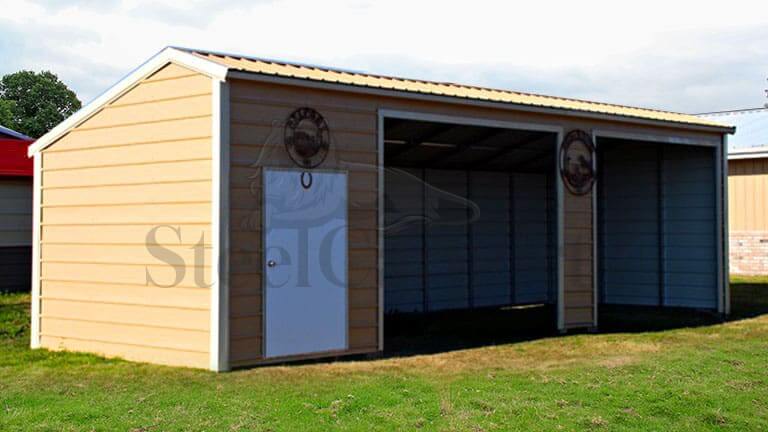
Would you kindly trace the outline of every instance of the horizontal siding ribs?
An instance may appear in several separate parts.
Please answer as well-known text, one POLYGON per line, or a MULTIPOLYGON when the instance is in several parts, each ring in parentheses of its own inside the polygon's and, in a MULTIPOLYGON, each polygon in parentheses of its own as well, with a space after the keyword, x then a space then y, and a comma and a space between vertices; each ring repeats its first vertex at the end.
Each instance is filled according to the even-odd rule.
MULTIPOLYGON (((298 103, 288 102, 283 98, 270 98, 262 96, 245 96, 241 93, 238 93, 238 96, 234 96, 230 99, 233 105, 238 104, 247 104, 265 106, 269 106, 277 108, 296 109, 298 103)), ((342 114, 352 113, 365 114, 376 116, 376 109, 369 107, 354 107, 349 105, 328 103, 327 101, 312 102, 312 106, 316 109, 325 112, 332 112, 342 114)))
POLYGON ((112 207, 138 206, 153 205, 175 205, 198 204, 210 204, 210 200, 195 200, 193 201, 164 201, 150 202, 146 201, 140 202, 124 202, 102 203, 71 204, 54 204, 42 205, 41 208, 89 208, 112 207))
POLYGON ((156 363, 207 368, 209 363, 210 335, 210 290, 208 284, 212 277, 211 234, 212 111, 210 78, 180 66, 168 65, 121 95, 42 152, 41 255, 41 342, 45 348, 95 352, 103 355, 156 363), (170 265, 153 256, 149 248, 164 247, 180 256, 184 261, 170 265), (155 239, 147 242, 150 230, 163 225, 173 228, 157 230, 155 239), (204 262, 194 262, 202 245, 204 262), (184 269, 183 277, 176 283, 176 272, 184 269), (158 285, 151 284, 148 274, 158 285))
MULTIPOLYGON (((194 311, 207 311, 209 310, 208 306, 199 306, 195 307, 191 306, 182 306, 163 304, 142 303, 134 302, 115 301, 113 300, 105 301, 95 300, 87 298, 69 298, 50 295, 41 295, 41 299, 77 303, 86 303, 102 305, 116 305, 123 306, 146 307, 169 309, 187 310, 194 311)), ((207 288, 187 288, 190 289, 202 289, 207 291, 207 288)))
MULTIPOLYGON (((96 285, 112 285, 124 287, 140 287, 145 288, 150 286, 145 283, 135 283, 115 281, 109 281, 77 280, 57 278, 48 278, 42 277, 41 280, 48 282, 77 283, 96 285)), ((174 286, 173 289, 197 289, 207 291, 209 287, 199 287, 195 285, 190 286, 174 286)), ((169 288, 157 287, 153 287, 153 289, 158 289, 162 290, 169 288)))
MULTIPOLYGON (((289 90, 277 96, 272 88, 234 80, 231 89, 231 133, 230 142, 231 156, 230 189, 232 243, 230 293, 230 327, 232 331, 231 358, 234 366, 270 362, 262 358, 262 276, 261 272, 262 212, 262 168, 266 166, 277 167, 293 166, 285 153, 282 142, 283 122, 293 110, 303 106, 311 106, 321 112, 331 129, 332 147, 324 168, 344 168, 349 172, 349 202, 356 205, 349 210, 348 237, 350 249, 348 281, 349 350, 344 352, 370 352, 377 350, 377 297, 376 276, 378 255, 377 246, 377 193, 376 107, 368 103, 344 103, 331 98, 316 98, 314 94, 289 90)), ((318 357, 312 354, 295 358, 318 357)))
POLYGON ((110 183, 86 185, 62 186, 51 186, 43 187, 42 190, 79 189, 87 189, 112 187, 135 186, 161 185, 174 184, 184 184, 193 183, 210 182, 210 178, 202 177, 198 178, 178 180, 156 181, 148 182, 144 181, 124 183, 110 183))
POLYGON ((191 73, 186 73, 177 75, 152 78, 152 77, 144 79, 142 82, 145 83, 153 83, 172 80, 193 77, 200 75, 194 72, 193 72, 189 72, 191 73))
POLYGON ((106 342, 127 345, 132 345, 166 349, 171 349, 194 352, 207 352, 209 344, 207 331, 172 329, 146 328, 118 323, 104 323, 76 321, 69 319, 41 318, 41 334, 49 336, 79 338, 101 342, 106 342))
POLYGON ((82 132, 105 129, 109 129, 111 130, 123 127, 129 127, 141 125, 154 124, 173 122, 179 122, 187 120, 204 119, 210 119, 212 114, 206 114, 204 115, 200 115, 175 117, 164 119, 156 119, 137 122, 130 122, 110 125, 86 127, 79 127, 71 132, 82 132))
POLYGON ((196 353, 205 354, 207 357, 208 352, 201 350, 180 348, 164 346, 142 344, 138 343, 118 342, 109 340, 90 338, 85 338, 62 334, 58 334, 54 332, 41 332, 41 337, 46 337, 84 341, 95 342, 116 345, 137 347, 158 349, 189 353, 196 353))
MULTIPOLYGON (((180 330, 194 332, 199 332, 208 334, 207 323, 202 322, 206 324, 205 329, 185 327, 166 325, 156 325, 141 323, 128 322, 117 320, 103 320, 89 319, 80 317, 62 316, 51 314, 41 313, 41 319, 49 319, 62 320, 86 323, 105 324, 118 324, 122 326, 138 327, 142 328, 151 329, 174 330, 180 330)), ((139 305, 143 308, 147 306, 139 305)), ((206 317, 208 314, 206 310, 206 317)))
POLYGON ((40 259, 41 263, 58 264, 72 264, 105 265, 133 266, 148 267, 155 267, 160 268, 165 267, 189 269, 200 268, 210 268, 210 265, 200 265, 186 264, 181 267, 164 263, 148 263, 126 262, 102 261, 83 261, 73 260, 51 259, 40 259))
POLYGON ((565 269, 564 280, 564 324, 566 328, 590 327, 595 325, 594 321, 593 308, 594 285, 593 280, 593 233, 592 192, 585 195, 574 195, 566 189, 564 199, 564 217, 565 231, 564 248, 565 269))
POLYGON ((42 345, 54 350, 60 350, 90 352, 114 358, 122 358, 127 360, 147 362, 149 358, 154 363, 176 366, 182 366, 200 368, 205 368, 208 364, 208 353, 203 353, 169 349, 164 349, 118 344, 106 342, 99 342, 68 337, 41 336, 42 345))
POLYGON ((194 93, 176 96, 144 100, 145 101, 115 103, 104 108, 105 111, 129 107, 147 105, 151 105, 159 103, 191 99, 201 97, 211 97, 212 93, 209 91, 205 92, 194 93))
POLYGON ((44 153, 46 154, 57 153, 61 153, 80 152, 105 149, 126 147, 130 147, 138 145, 169 143, 175 143, 202 140, 210 140, 212 135, 199 135, 197 136, 182 137, 170 139, 154 140, 134 141, 112 144, 106 144, 95 147, 60 148, 53 146, 46 149, 44 153))
MULTIPOLYGON (((67 279, 59 277, 55 278, 47 278, 41 277, 41 282, 50 283, 86 284, 91 285, 117 286, 134 288, 139 287, 143 288, 148 287, 159 290, 169 289, 164 287, 154 287, 145 283, 134 282, 112 281, 85 279, 67 279)), ((202 292, 208 292, 209 288, 198 286, 194 284, 185 284, 183 283, 172 286, 176 289, 199 290, 202 292)))
POLYGON ((111 103, 117 105, 121 104, 148 101, 163 98, 176 97, 211 90, 210 78, 200 74, 195 74, 190 76, 178 77, 169 80, 147 81, 143 81, 127 92, 111 103))
POLYGON ((44 169, 43 172, 56 172, 65 171, 82 170, 102 168, 110 168, 132 166, 141 166, 174 163, 179 163, 203 161, 210 161, 211 157, 202 157, 198 158, 179 158, 172 160, 160 161, 150 160, 142 162, 115 163, 111 164, 89 165, 69 167, 44 169))
POLYGON ((164 220, 148 222, 109 222, 87 223, 44 223, 40 226, 48 226, 59 227, 68 226, 87 227, 126 226, 150 226, 150 227, 158 225, 187 226, 192 226, 209 225, 210 221, 206 220, 188 221, 175 220, 175 221, 164 220))

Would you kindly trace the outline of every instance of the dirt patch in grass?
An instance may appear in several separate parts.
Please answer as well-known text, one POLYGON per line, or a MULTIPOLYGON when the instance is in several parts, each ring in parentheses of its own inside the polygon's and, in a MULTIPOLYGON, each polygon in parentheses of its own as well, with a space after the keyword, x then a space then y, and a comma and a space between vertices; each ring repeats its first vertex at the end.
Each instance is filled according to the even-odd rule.
POLYGON ((636 362, 636 358, 634 357, 622 355, 623 356, 619 356, 603 359, 598 362, 599 365, 608 368, 614 368, 626 366, 636 362))
POLYGON ((343 376, 354 373, 379 374, 390 374, 394 373, 411 374, 427 373, 434 376, 448 376, 475 372, 480 370, 489 371, 491 377, 494 371, 515 370, 542 371, 572 367, 578 365, 598 365, 613 368, 631 364, 650 354, 656 353, 662 350, 662 344, 654 341, 621 340, 625 336, 613 334, 611 335, 586 335, 571 337, 558 337, 507 345, 468 349, 444 353, 366 361, 345 361, 295 366, 278 366, 240 371, 240 375, 261 375, 266 369, 272 377, 297 378, 310 375, 335 376, 343 376))

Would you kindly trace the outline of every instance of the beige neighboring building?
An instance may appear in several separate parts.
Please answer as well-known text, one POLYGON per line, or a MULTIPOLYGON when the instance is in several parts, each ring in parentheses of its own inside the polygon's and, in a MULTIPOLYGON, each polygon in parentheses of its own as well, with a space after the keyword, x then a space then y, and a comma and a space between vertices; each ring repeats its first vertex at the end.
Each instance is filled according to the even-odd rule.
POLYGON ((728 140, 729 225, 730 239, 729 243, 730 259, 730 273, 742 275, 768 275, 768 108, 751 109, 705 114, 706 118, 736 127, 736 133, 728 140))
POLYGON ((90 352, 132 360, 223 371, 231 368, 313 358, 379 353, 385 350, 385 316, 469 309, 503 309, 511 305, 544 304, 553 330, 596 329, 602 304, 690 307, 729 313, 725 222, 724 141, 733 128, 691 115, 454 84, 388 77, 190 49, 166 48, 29 148, 35 164, 31 346, 51 349, 90 352))

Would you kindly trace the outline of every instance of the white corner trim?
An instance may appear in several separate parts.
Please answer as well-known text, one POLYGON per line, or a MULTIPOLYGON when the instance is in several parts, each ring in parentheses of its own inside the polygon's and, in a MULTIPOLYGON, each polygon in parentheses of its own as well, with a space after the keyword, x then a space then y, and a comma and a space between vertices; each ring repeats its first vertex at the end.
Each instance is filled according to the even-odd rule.
POLYGON ((555 158, 556 156, 554 179, 556 186, 556 225, 557 253, 556 257, 557 273, 557 329, 561 332, 565 331, 565 304, 564 300, 565 286, 565 236, 564 232, 565 226, 564 208, 565 202, 564 186, 560 174, 560 154, 564 131, 557 132, 557 140, 555 144, 555 158))
MULTIPOLYGON (((599 313, 599 254, 598 245, 599 223, 598 206, 599 208, 598 198, 599 188, 602 186, 599 181, 599 176, 595 175, 591 195, 592 225, 592 280, 593 290, 592 294, 593 306, 593 327, 598 329, 599 313)), ((595 150, 592 160, 593 173, 596 173, 603 168, 597 165, 598 151, 598 144, 593 133, 592 136, 593 146, 595 150)), ((559 156, 557 162, 559 165, 559 156)))
POLYGON ((714 149, 715 168, 714 173, 715 177, 716 221, 717 226, 716 231, 716 251, 717 263, 716 267, 717 287, 717 305, 719 313, 725 314, 725 293, 724 270, 725 264, 723 252, 724 233, 723 218, 724 207, 723 198, 723 182, 727 182, 727 178, 723 178, 723 158, 724 152, 722 146, 714 149))
POLYGON ((125 93, 143 79, 155 72, 167 64, 172 62, 196 71, 208 76, 215 80, 223 81, 227 78, 228 67, 222 65, 187 52, 182 51, 171 47, 162 50, 123 78, 117 83, 83 107, 78 111, 55 127, 28 147, 28 156, 32 156, 50 145, 70 130, 88 119, 104 106, 125 93))
MULTIPOLYGON (((729 173, 728 159, 727 156, 722 159, 722 187, 723 191, 722 202, 723 231, 723 240, 722 244, 723 252, 723 272, 724 294, 724 312, 727 316, 731 314, 731 299, 730 276, 730 260, 729 241, 730 237, 729 218, 729 185, 728 181, 729 173)), ((728 135, 723 135, 723 144, 722 152, 727 154, 728 142, 728 135)))
POLYGON ((377 116, 377 154, 378 160, 377 167, 378 171, 377 175, 378 189, 378 225, 377 229, 378 237, 378 273, 377 277, 378 289, 377 295, 378 315, 378 351, 384 351, 384 333, 385 283, 384 273, 385 269, 385 235, 384 231, 385 219, 385 185, 384 172, 385 168, 384 161, 384 113, 379 109, 377 116))
POLYGON ((212 213, 211 218, 212 248, 212 277, 210 311, 210 370, 217 371, 229 371, 229 212, 229 83, 212 79, 212 213))
POLYGON ((32 249, 31 290, 31 328, 30 347, 33 349, 40 348, 41 344, 40 331, 40 311, 41 307, 40 302, 40 257, 41 223, 42 173, 42 154, 37 154, 34 158, 33 197, 32 249))

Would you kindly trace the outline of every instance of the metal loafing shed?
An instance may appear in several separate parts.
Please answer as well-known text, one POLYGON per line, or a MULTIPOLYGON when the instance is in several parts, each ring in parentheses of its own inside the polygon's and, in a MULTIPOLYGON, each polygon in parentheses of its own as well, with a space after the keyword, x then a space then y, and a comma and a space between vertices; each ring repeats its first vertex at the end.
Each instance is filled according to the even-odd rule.
POLYGON ((26 157, 27 147, 33 140, 26 136, 10 129, 0 126, 0 292, 14 292, 29 291, 30 281, 32 233, 32 161, 26 157))
POLYGON ((728 312, 724 143, 732 128, 689 115, 500 90, 381 76, 211 52, 170 47, 159 53, 29 148, 35 167, 32 346, 99 353, 140 361, 222 370, 249 365, 384 351, 384 315, 540 303, 552 304, 560 331, 596 327, 599 304, 679 306, 728 312))

